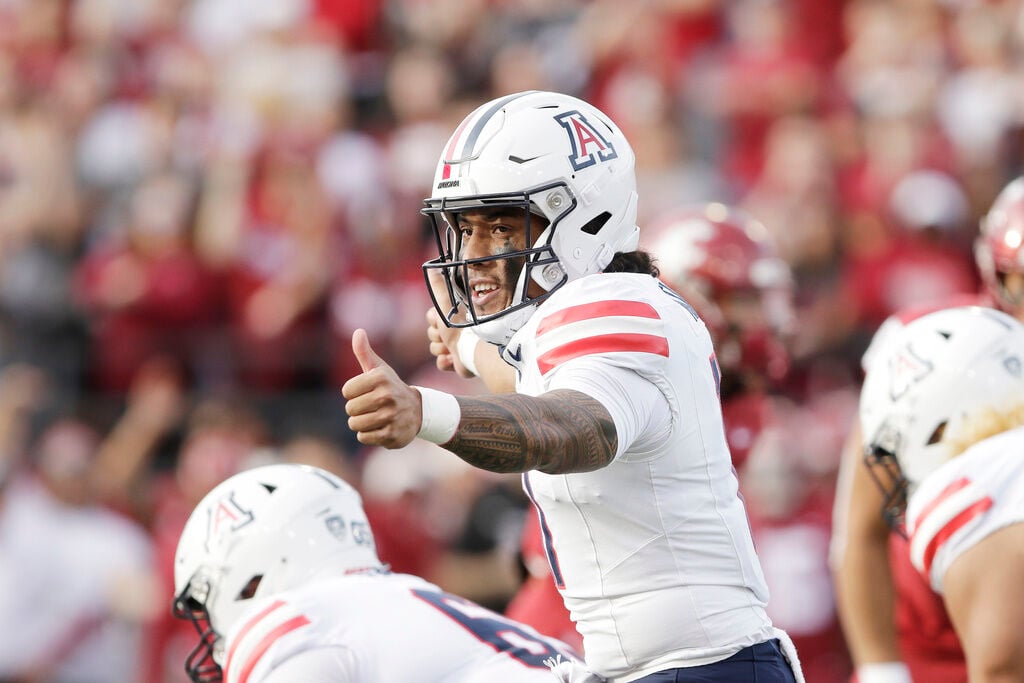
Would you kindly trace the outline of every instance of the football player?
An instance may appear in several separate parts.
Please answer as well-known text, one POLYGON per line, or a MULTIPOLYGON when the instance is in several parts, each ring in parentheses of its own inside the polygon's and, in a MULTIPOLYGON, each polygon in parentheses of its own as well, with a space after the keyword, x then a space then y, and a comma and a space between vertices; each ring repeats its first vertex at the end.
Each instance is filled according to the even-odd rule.
POLYGON ((370 683, 408 681, 510 682, 595 681, 568 646, 414 576, 392 573, 379 559, 359 494, 339 477, 318 468, 294 464, 275 464, 247 470, 222 482, 200 501, 184 527, 175 557, 175 615, 195 624, 200 641, 187 659, 186 670, 195 683, 370 683))
POLYGON ((941 310, 918 318, 897 331, 868 367, 860 402, 860 421, 865 445, 864 458, 883 498, 883 516, 890 526, 908 539, 908 555, 915 569, 942 599, 966 654, 966 679, 973 682, 1024 681, 1024 587, 1019 580, 1024 568, 1024 457, 1024 326, 1013 317, 986 307, 960 307, 941 310))
POLYGON ((799 662, 787 636, 773 627, 765 609, 768 596, 726 444, 718 396, 719 370, 708 330, 692 306, 658 279, 649 255, 639 249, 633 150, 617 126, 591 104, 559 93, 523 92, 499 98, 476 109, 457 128, 442 153, 424 212, 432 221, 440 255, 423 267, 442 281, 435 308, 447 326, 472 328, 477 338, 502 347, 502 358, 515 369, 515 394, 463 397, 405 384, 373 350, 363 330, 353 334, 353 349, 364 371, 343 385, 349 424, 362 443, 400 448, 418 436, 439 444, 475 466, 497 472, 523 472, 524 489, 537 508, 553 576, 582 637, 588 666, 602 676, 629 681, 788 681, 799 679, 799 662))
MULTIPOLYGON (((860 683, 909 683, 914 680, 926 680, 932 683, 960 683, 967 677, 962 647, 941 600, 910 564, 905 538, 892 532, 877 513, 883 501, 862 463, 863 442, 859 425, 855 425, 849 437, 837 488, 832 554, 841 617, 860 683)), ((974 304, 995 307, 1020 319, 1024 316, 1024 178, 1017 178, 1005 186, 980 224, 980 231, 975 243, 975 257, 986 291, 897 313, 885 321, 874 336, 861 362, 865 372, 875 356, 881 355, 889 340, 914 319, 943 308, 974 304)))

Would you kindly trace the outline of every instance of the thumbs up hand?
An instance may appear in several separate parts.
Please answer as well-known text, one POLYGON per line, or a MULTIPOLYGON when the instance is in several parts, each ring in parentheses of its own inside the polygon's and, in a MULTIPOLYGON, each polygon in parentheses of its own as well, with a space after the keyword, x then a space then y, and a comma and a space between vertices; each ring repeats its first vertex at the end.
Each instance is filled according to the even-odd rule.
POLYGON ((362 369, 362 373, 348 380, 342 388, 342 394, 347 399, 346 411, 349 416, 348 426, 357 433, 358 441, 367 445, 377 445, 389 448, 402 448, 416 438, 422 419, 421 394, 400 379, 395 372, 372 348, 364 330, 358 329, 353 333, 352 344, 354 353, 362 369))

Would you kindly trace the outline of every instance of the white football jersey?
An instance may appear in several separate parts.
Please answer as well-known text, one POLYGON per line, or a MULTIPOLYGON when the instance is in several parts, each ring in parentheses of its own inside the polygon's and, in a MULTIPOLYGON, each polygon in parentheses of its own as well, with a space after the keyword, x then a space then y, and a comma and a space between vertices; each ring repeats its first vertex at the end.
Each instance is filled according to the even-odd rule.
POLYGON ((985 439, 944 464, 921 482, 910 498, 907 513, 907 527, 910 539, 910 551, 913 564, 928 580, 935 592, 943 593, 943 578, 955 559, 988 536, 1006 526, 1024 521, 1024 436, 1024 426, 985 439))
POLYGON ((554 475, 533 471, 524 475, 524 489, 537 507, 552 573, 582 637, 589 668, 616 681, 629 681, 662 669, 701 665, 727 658, 740 649, 772 637, 772 626, 765 610, 768 592, 755 549, 724 433, 718 389, 719 372, 708 330, 690 305, 657 279, 643 274, 595 274, 568 283, 540 305, 527 324, 513 336, 502 355, 517 368, 517 391, 533 396, 557 389, 576 389, 602 402, 615 421, 619 452, 611 464, 594 472, 554 475))
POLYGON ((573 656, 568 646, 462 598, 442 592, 437 586, 409 574, 372 573, 325 579, 257 601, 232 628, 225 641, 224 683, 293 683, 297 681, 343 683, 407 683, 411 681, 478 683, 501 681, 532 683, 552 683, 555 679, 544 660, 573 656))

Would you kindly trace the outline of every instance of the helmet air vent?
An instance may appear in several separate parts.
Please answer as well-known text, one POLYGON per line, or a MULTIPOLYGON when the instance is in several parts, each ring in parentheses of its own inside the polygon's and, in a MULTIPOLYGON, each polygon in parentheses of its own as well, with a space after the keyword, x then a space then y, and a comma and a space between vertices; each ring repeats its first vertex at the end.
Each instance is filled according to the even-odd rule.
POLYGON ((938 443, 942 440, 945 430, 949 421, 943 420, 934 430, 927 441, 927 445, 932 445, 938 443))
POLYGON ((252 598, 255 594, 264 576, 260 573, 259 575, 255 575, 250 579, 239 593, 235 600, 247 600, 252 598))
POLYGON ((604 211, 593 218, 581 227, 581 231, 587 234, 596 235, 611 217, 610 212, 604 211))

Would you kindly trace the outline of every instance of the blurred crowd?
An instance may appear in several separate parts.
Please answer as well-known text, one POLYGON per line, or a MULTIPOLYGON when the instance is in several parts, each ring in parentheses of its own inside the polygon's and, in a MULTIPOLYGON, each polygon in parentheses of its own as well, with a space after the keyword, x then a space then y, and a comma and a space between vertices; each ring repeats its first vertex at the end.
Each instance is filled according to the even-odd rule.
POLYGON ((881 320, 896 310, 979 289, 971 248, 979 218, 1005 183, 1024 169, 1024 10, 1017 0, 107 0, 0 0, 0 682, 181 682, 191 627, 169 619, 173 550, 188 511, 213 485, 243 467, 270 461, 310 462, 335 471, 362 489, 384 561, 501 610, 525 575, 516 555, 527 505, 517 480, 473 470, 429 443, 387 453, 362 448, 346 428, 340 385, 359 370, 349 340, 358 326, 402 377, 462 394, 483 389, 436 371, 425 337, 428 296, 419 264, 437 254, 419 209, 446 138, 462 117, 487 98, 528 89, 557 90, 585 97, 615 119, 636 149, 641 227, 680 205, 714 200, 743 207, 765 224, 795 276, 796 318, 785 397, 768 428, 752 433, 741 477, 773 596, 772 618, 792 634, 815 681, 843 681, 850 667, 837 624, 827 564, 832 489, 842 443, 855 412, 860 354, 881 320))

